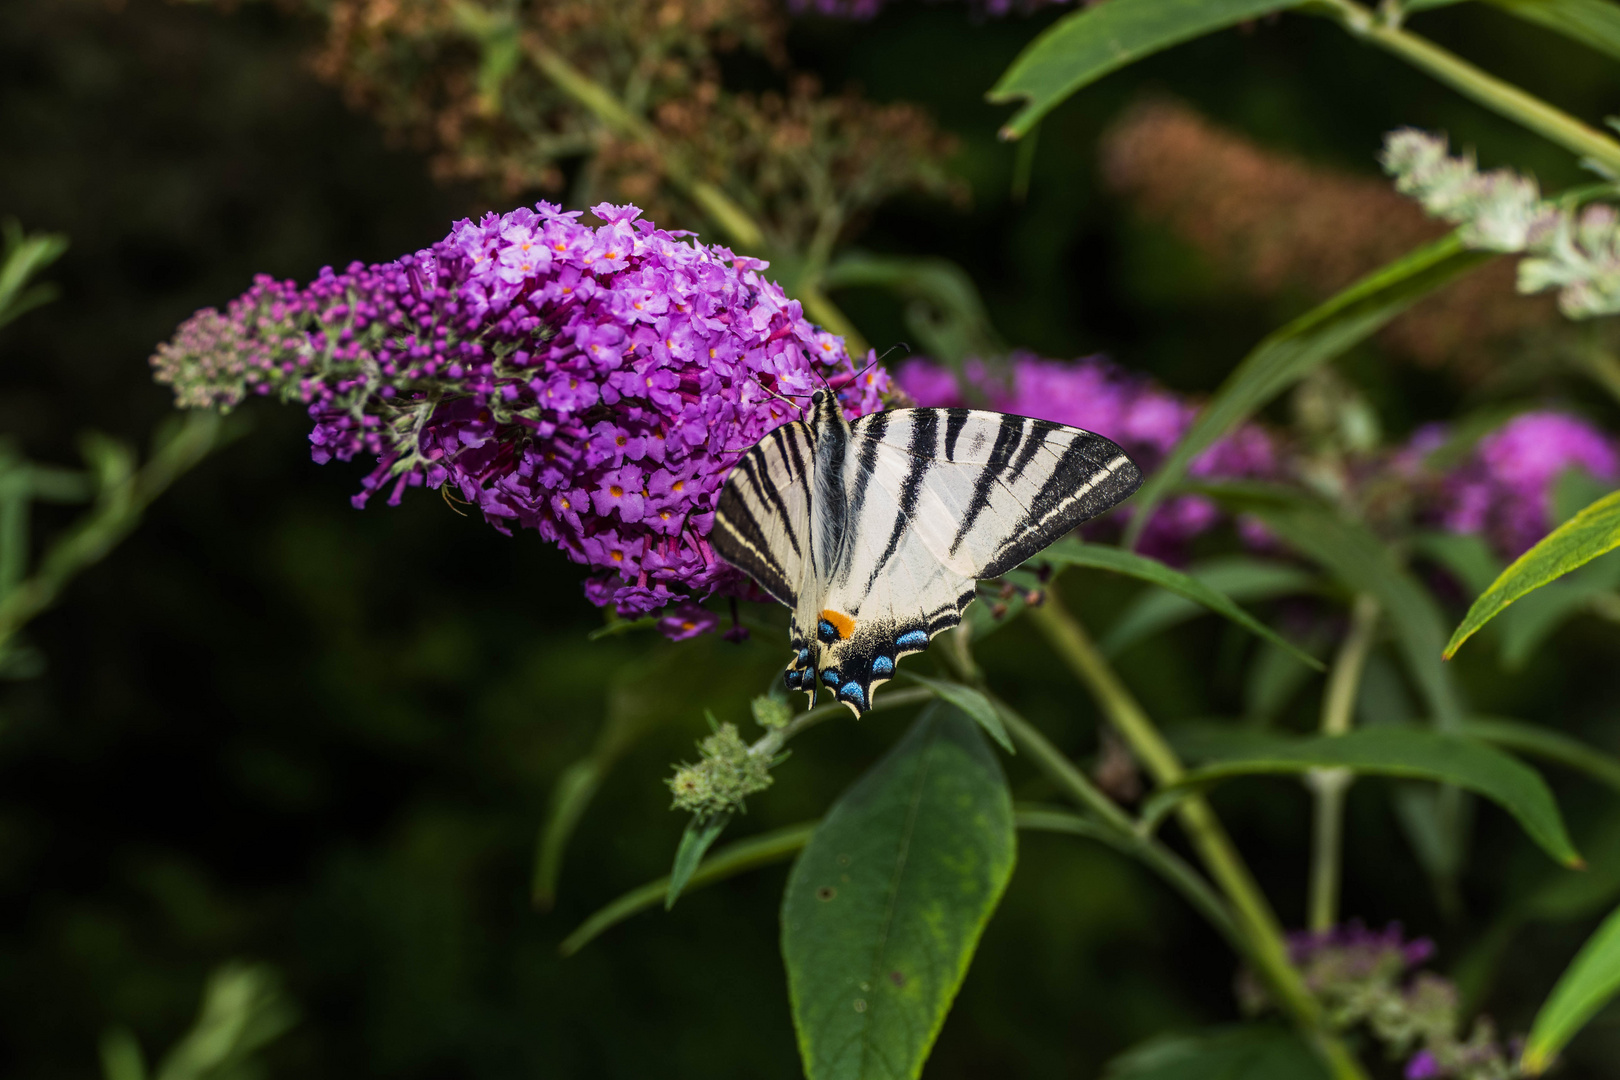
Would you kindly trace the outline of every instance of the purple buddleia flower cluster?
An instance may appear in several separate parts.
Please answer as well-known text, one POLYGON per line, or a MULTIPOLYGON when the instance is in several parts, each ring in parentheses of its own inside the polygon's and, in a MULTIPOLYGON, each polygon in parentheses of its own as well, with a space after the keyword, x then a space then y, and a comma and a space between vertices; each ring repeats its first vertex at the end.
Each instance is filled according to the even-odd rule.
POLYGON ((758 595, 744 576, 718 559, 707 542, 717 493, 738 457, 774 427, 799 415, 799 403, 821 385, 833 386, 851 417, 880 409, 889 380, 880 368, 856 373, 841 340, 804 320, 800 304, 759 273, 766 264, 656 228, 633 207, 595 206, 599 228, 580 223, 578 214, 545 204, 458 223, 443 242, 391 263, 325 270, 307 286, 263 276, 222 312, 210 308, 191 317, 152 359, 158 380, 173 385, 181 406, 229 408, 255 394, 307 404, 315 460, 375 458, 355 505, 382 491, 394 505, 408 486, 429 486, 456 493, 502 531, 531 528, 598 573, 586 583, 589 599, 631 618, 669 609, 659 626, 674 638, 711 630, 717 620, 694 602, 708 594, 758 595))
POLYGON ((1418 483, 1428 482, 1426 517, 1448 531, 1483 535, 1506 557, 1516 557, 1543 537, 1555 525, 1553 500, 1556 483, 1570 469, 1582 470, 1598 480, 1620 482, 1620 455, 1612 438, 1585 420, 1560 412, 1538 411, 1520 414, 1480 439, 1464 462, 1437 475, 1424 467, 1427 457, 1448 442, 1448 430, 1438 424, 1421 428, 1396 458, 1396 465, 1418 483))
MULTIPOLYGON (((1198 405, 1096 356, 1065 363, 1018 352, 1010 358, 1005 379, 994 378, 981 363, 969 360, 962 374, 990 408, 1083 428, 1116 441, 1146 473, 1156 468, 1189 429, 1197 413, 1198 405)), ((1244 425, 1200 454, 1188 469, 1191 475, 1205 479, 1276 478, 1282 474, 1277 445, 1272 436, 1256 425, 1244 425)), ((1194 494, 1166 499, 1145 528, 1138 548, 1160 558, 1178 558, 1192 538, 1218 525, 1223 516, 1213 501, 1194 494)), ((914 358, 901 365, 895 381, 922 406, 957 406, 969 404, 956 376, 948 369, 928 359, 914 358)), ((1262 540, 1252 524, 1239 522, 1249 540, 1262 540)), ((1117 522, 1129 519, 1129 504, 1110 517, 1117 522)))
MULTIPOLYGON (((1511 1080, 1518 1075, 1512 1054, 1500 1045, 1489 1019, 1479 1018, 1466 1039, 1460 1037, 1460 1000, 1455 986, 1436 974, 1412 971, 1435 955, 1434 945, 1426 939, 1406 939, 1398 923, 1378 932, 1355 921, 1324 931, 1288 935, 1289 960, 1300 972, 1309 992, 1322 1003, 1326 1020, 1340 1031, 1364 1025, 1395 1060, 1405 1059, 1404 1080, 1511 1080)), ((1247 971, 1239 980, 1239 994, 1248 1012, 1259 1012, 1270 1004, 1264 987, 1247 971)))

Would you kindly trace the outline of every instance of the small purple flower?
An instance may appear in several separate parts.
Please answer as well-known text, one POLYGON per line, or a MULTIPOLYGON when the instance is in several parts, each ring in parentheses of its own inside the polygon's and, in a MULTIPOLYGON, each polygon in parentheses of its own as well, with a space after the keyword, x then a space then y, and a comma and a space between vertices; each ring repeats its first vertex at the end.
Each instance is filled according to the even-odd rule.
MULTIPOLYGON (((173 385, 181 406, 231 408, 252 394, 304 402, 314 425, 309 441, 315 461, 376 459, 353 502, 362 507, 374 493, 397 505, 406 488, 428 486, 455 492, 502 532, 529 527, 598 573, 585 589, 591 601, 634 617, 707 595, 759 596, 745 576, 717 558, 707 542, 715 497, 738 457, 771 429, 801 414, 789 397, 831 385, 852 417, 880 409, 889 378, 880 368, 857 375, 840 339, 805 322, 800 305, 758 272, 767 264, 656 229, 635 207, 594 206, 600 228, 579 223, 580 214, 544 204, 456 224, 444 241, 392 263, 328 268, 306 286, 262 276, 224 311, 199 311, 152 358, 158 380, 173 385)), ((663 623, 667 633, 715 625, 684 606, 663 623)))
POLYGON ((720 620, 718 616, 697 604, 687 603, 679 605, 659 621, 659 627, 666 636, 673 640, 682 640, 712 631, 719 626, 720 620))

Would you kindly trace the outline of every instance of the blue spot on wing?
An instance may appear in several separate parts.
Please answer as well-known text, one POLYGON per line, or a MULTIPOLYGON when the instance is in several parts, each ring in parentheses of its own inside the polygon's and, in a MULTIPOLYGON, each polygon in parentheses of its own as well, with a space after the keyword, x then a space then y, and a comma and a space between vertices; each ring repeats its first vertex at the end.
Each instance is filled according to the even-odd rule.
POLYGON ((802 665, 809 663, 809 649, 806 647, 802 647, 798 650, 797 657, 798 663, 802 665))
POLYGON ((899 636, 895 643, 898 648, 910 650, 921 650, 926 648, 929 638, 926 630, 912 630, 899 636))
POLYGON ((865 693, 861 686, 853 680, 842 685, 837 692, 839 697, 852 702, 861 708, 865 708, 865 693))
POLYGON ((895 668, 894 662, 889 656, 879 655, 873 659, 871 667, 873 678, 888 678, 893 675, 895 668))
POLYGON ((822 672, 823 682, 830 686, 837 686, 841 675, 834 669, 827 669, 822 672))
POLYGON ((799 689, 802 683, 804 672, 797 669, 791 669, 785 672, 785 681, 788 688, 793 689, 799 689))
POLYGON ((838 640, 838 634, 836 629, 828 620, 821 620, 818 624, 818 635, 821 641, 827 643, 831 643, 838 640))

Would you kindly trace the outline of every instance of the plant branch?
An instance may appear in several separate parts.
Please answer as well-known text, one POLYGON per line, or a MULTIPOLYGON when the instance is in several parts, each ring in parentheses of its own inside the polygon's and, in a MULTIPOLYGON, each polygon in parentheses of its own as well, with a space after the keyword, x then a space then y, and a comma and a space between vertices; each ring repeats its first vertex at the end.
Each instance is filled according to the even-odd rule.
MULTIPOLYGON (((1365 1080, 1366 1075, 1342 1041, 1325 1026, 1322 1009, 1290 961, 1278 919, 1206 800, 1199 795, 1184 799, 1177 811, 1178 819, 1211 876, 1225 895, 1248 947, 1246 953, 1280 1007, 1311 1042, 1328 1065, 1335 1080, 1365 1080)), ((1105 715, 1130 745, 1136 755, 1160 785, 1176 782, 1185 772, 1177 756, 1076 619, 1065 609, 1054 590, 1049 588, 1045 604, 1028 610, 1031 618, 1061 658, 1090 691, 1105 715)))
POLYGON ((156 449, 147 464, 136 472, 125 465, 129 452, 104 449, 101 456, 114 464, 101 465, 105 482, 94 506, 73 529, 46 551, 34 573, 11 589, 0 602, 0 650, 24 625, 55 602, 64 588, 78 574, 101 559, 139 524, 144 510, 178 478, 208 454, 220 440, 221 417, 210 410, 188 412, 176 431, 156 449))
POLYGON ((1475 66, 1434 43, 1399 26, 1398 17, 1387 18, 1352 0, 1315 0, 1314 9, 1336 20, 1352 35, 1387 50, 1481 104, 1579 155, 1602 165, 1611 173, 1620 173, 1620 142, 1527 92, 1475 66))
MULTIPOLYGON (((1308 929, 1319 932, 1330 929, 1338 920, 1344 803, 1354 775, 1346 768, 1312 769, 1306 777, 1314 796, 1313 850, 1308 888, 1308 929)), ((1374 640, 1381 612, 1377 599, 1361 593, 1353 605, 1350 625, 1330 672, 1323 701, 1320 729, 1324 735, 1336 736, 1346 734, 1352 726, 1354 708, 1364 668, 1374 640)))

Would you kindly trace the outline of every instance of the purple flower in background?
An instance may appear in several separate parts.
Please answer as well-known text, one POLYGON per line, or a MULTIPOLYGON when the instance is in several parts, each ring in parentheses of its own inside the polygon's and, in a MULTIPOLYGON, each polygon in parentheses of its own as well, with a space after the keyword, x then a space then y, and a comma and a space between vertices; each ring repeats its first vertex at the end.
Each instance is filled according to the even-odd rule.
MULTIPOLYGON (((1010 363, 1010 383, 998 383, 974 360, 964 365, 964 375, 991 408, 1084 428, 1115 440, 1147 472, 1158 466, 1190 427, 1199 409, 1190 401, 1125 372, 1105 359, 1094 357, 1068 362, 1042 359, 1026 353, 1015 353, 1010 363)), ((1206 450, 1190 466, 1191 475, 1206 478, 1265 478, 1280 475, 1278 453, 1271 435, 1255 425, 1246 425, 1206 450)), ((1174 558, 1192 538, 1212 528, 1223 517, 1214 502, 1199 496, 1176 496, 1157 509, 1139 544, 1144 553, 1174 558)), ((952 372, 931 360, 916 358, 902 364, 896 375, 896 383, 923 406, 957 406, 968 404, 952 372)), ((1127 518, 1132 508, 1125 506, 1115 520, 1127 518)))
POLYGON ((314 460, 376 458, 355 505, 381 491, 395 505, 407 487, 428 486, 455 492, 499 529, 531 528, 598 573, 585 587, 590 600, 633 618, 682 603, 661 625, 673 637, 711 630, 716 621, 689 602, 710 594, 755 595, 750 581, 716 557, 707 542, 717 492, 737 458, 769 430, 799 414, 795 404, 825 382, 837 390, 851 417, 878 409, 889 380, 879 368, 857 375, 840 338, 818 331, 778 286, 758 274, 767 265, 657 229, 634 207, 596 206, 597 229, 548 203, 458 224, 444 241, 392 263, 325 270, 307 286, 263 276, 224 310, 200 310, 152 358, 158 380, 173 385, 181 406, 230 408, 250 395, 274 395, 308 405, 314 460))
MULTIPOLYGON (((1597 479, 1612 482, 1620 481, 1620 456, 1611 437, 1582 419, 1559 412, 1540 411, 1521 414, 1481 439, 1469 457, 1459 466, 1433 480, 1434 492, 1430 517, 1450 532, 1484 534, 1502 554, 1513 558, 1532 546, 1553 527, 1553 496, 1557 480, 1569 469, 1581 469, 1597 479)), ((1445 443, 1446 429, 1432 425, 1419 429, 1402 452, 1396 455, 1396 468, 1421 480, 1424 458, 1445 443)))
POLYGON ((1434 1054, 1430 1051, 1424 1050, 1415 1055, 1408 1063, 1403 1074, 1406 1080, 1434 1080, 1442 1075, 1440 1066, 1434 1054))

